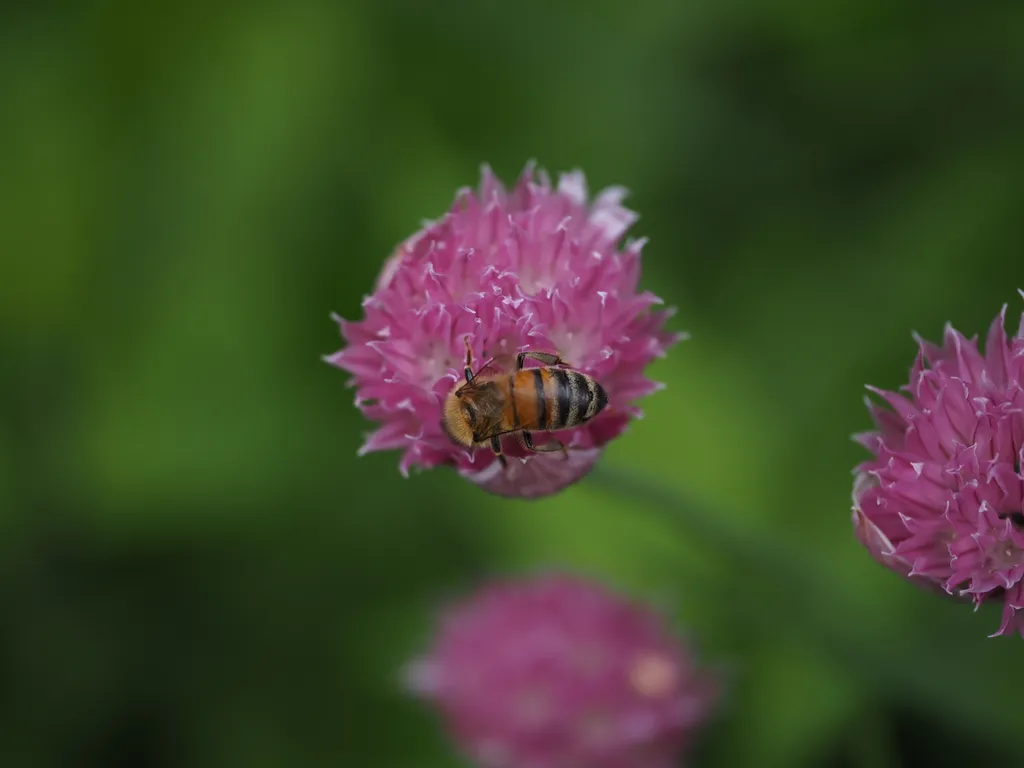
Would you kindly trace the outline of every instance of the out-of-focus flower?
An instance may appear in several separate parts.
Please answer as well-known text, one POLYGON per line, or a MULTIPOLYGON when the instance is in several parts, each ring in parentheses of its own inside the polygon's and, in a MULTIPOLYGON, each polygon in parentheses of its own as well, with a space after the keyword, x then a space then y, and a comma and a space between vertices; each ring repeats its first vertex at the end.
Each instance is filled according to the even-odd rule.
POLYGON ((368 419, 379 424, 359 451, 402 450, 401 472, 447 464, 493 493, 521 497, 549 496, 581 478, 590 470, 606 444, 621 433, 640 412, 634 402, 661 387, 644 376, 645 367, 682 336, 663 330, 672 310, 655 310, 661 299, 638 289, 642 240, 618 244, 637 216, 621 205, 626 190, 610 187, 590 203, 582 172, 563 174, 554 189, 543 170, 536 177, 529 164, 514 189, 508 192, 485 165, 479 192, 460 189, 449 212, 407 240, 385 264, 373 293, 363 301, 365 317, 356 323, 337 318, 346 347, 324 359, 351 374, 357 405, 368 419), (524 350, 553 352, 602 384, 610 405, 590 422, 556 436, 569 447, 568 458, 558 452, 535 454, 523 449, 513 437, 501 443, 510 465, 504 471, 487 447, 470 452, 452 443, 440 425, 443 398, 462 377, 468 334, 478 367, 490 357, 506 358, 524 350))
POLYGON ((996 635, 1017 631, 1024 635, 1024 566, 1024 481, 1020 470, 1024 447, 1024 317, 1016 337, 1006 338, 1005 305, 989 330, 983 353, 978 347, 977 338, 968 339, 947 324, 942 347, 918 339, 920 348, 903 395, 868 387, 891 407, 885 408, 867 401, 878 430, 854 436, 876 456, 857 468, 853 496, 853 523, 858 538, 875 559, 904 577, 955 596, 972 599, 976 607, 987 601, 1002 601, 1004 617, 996 635))
POLYGON ((689 653, 652 610, 585 579, 558 574, 489 584, 444 614, 431 652, 409 666, 411 689, 432 702, 441 715, 454 742, 482 768, 671 768, 710 712, 717 694, 715 678, 694 666, 689 653))

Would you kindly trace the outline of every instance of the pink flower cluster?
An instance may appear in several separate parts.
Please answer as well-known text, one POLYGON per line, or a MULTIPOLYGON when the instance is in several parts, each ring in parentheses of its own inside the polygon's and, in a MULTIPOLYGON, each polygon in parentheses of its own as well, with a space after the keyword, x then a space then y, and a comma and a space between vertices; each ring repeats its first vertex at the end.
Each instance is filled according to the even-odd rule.
POLYGON ((638 289, 642 240, 617 245, 637 216, 621 205, 625 189, 608 188, 590 203, 582 172, 563 174, 554 188, 542 170, 536 178, 531 164, 511 192, 484 166, 479 192, 460 189, 449 212, 407 240, 386 263, 374 292, 363 301, 364 318, 356 322, 338 319, 346 347, 325 359, 351 374, 357 405, 366 417, 379 425, 359 451, 400 450, 400 471, 452 464, 464 476, 497 494, 530 498, 553 494, 586 475, 610 440, 621 434, 639 412, 634 402, 660 388, 643 374, 646 366, 680 337, 663 329, 671 311, 654 309, 662 300, 638 289), (512 438, 502 444, 510 465, 504 471, 488 449, 468 451, 453 444, 440 425, 443 398, 462 378, 467 334, 479 365, 491 356, 512 356, 523 350, 553 352, 604 385, 610 405, 591 422, 560 435, 569 453, 530 454, 512 438))
POLYGON ((975 602, 1002 601, 1003 617, 996 635, 1014 631, 1024 634, 1024 581, 1024 477, 1021 472, 1024 440, 1024 321, 1015 337, 1005 335, 1005 305, 990 328, 983 352, 974 338, 968 339, 947 325, 942 347, 919 340, 920 349, 903 394, 873 389, 890 407, 869 406, 878 430, 856 436, 875 456, 858 468, 854 488, 853 524, 858 537, 876 560, 903 576, 921 584, 975 602))
POLYGON ((696 670, 687 651, 668 631, 655 613, 594 583, 571 576, 551 575, 537 578, 486 585, 444 615, 431 652, 410 666, 410 685, 437 706, 455 743, 481 768, 672 768, 690 739, 692 731, 706 720, 715 697, 714 680, 696 670))

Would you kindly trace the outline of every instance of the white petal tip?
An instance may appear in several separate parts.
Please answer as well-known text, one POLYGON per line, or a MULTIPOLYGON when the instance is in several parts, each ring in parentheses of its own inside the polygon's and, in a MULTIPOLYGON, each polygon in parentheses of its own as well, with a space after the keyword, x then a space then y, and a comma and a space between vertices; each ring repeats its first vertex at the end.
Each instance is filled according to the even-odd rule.
POLYGON ((425 697, 433 696, 439 689, 440 674, 435 664, 425 659, 419 659, 405 665, 400 674, 402 686, 407 690, 415 694, 425 697))

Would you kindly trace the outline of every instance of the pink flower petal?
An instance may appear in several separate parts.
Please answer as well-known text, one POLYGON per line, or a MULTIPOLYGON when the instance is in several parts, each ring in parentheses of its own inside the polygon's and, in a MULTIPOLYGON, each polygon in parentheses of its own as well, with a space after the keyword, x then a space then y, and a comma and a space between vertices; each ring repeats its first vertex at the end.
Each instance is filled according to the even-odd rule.
POLYGON ((1021 362, 1024 341, 1021 333, 1009 340, 1005 333, 1005 305, 988 331, 983 355, 975 338, 969 339, 950 326, 946 326, 942 347, 918 339, 920 351, 912 367, 909 384, 901 389, 909 398, 869 386, 890 408, 868 403, 878 430, 854 436, 874 457, 860 465, 854 488, 853 524, 855 535, 873 558, 901 576, 934 589, 941 588, 956 597, 970 597, 976 606, 988 600, 1002 600, 1005 608, 998 634, 1024 631, 1024 616, 1018 617, 1024 584, 1024 483, 1020 462, 1024 452, 1024 372, 1021 362))
POLYGON ((539 765, 602 768, 673 765, 709 716, 718 698, 719 681, 697 667, 689 650, 652 610, 589 581, 566 575, 551 574, 523 580, 492 582, 441 614, 430 651, 406 668, 407 689, 436 708, 454 742, 467 755, 516 766, 539 765))

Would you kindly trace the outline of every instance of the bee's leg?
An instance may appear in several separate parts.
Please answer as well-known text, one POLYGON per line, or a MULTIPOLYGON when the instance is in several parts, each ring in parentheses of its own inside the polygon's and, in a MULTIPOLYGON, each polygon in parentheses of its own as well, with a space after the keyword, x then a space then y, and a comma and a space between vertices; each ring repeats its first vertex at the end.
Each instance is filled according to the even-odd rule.
POLYGON ((464 367, 464 374, 467 382, 472 382, 473 378, 473 372, 472 368, 473 364, 473 355, 469 340, 471 336, 467 335, 464 337, 464 341, 466 348, 466 355, 464 367))
POLYGON ((525 360, 529 358, 537 360, 545 365, 552 366, 559 365, 572 367, 572 365, 555 354, 540 352, 526 351, 518 353, 516 360, 516 370, 521 370, 524 366, 525 360))
POLYGON ((565 445, 556 439, 552 439, 551 442, 539 447, 534 445, 531 433, 525 431, 520 433, 523 445, 529 450, 535 452, 544 453, 557 451, 561 451, 564 457, 568 460, 568 453, 565 445))
POLYGON ((491 438, 491 447, 493 452, 498 459, 504 469, 508 468, 507 460, 502 453, 500 439, 497 435, 491 438))

